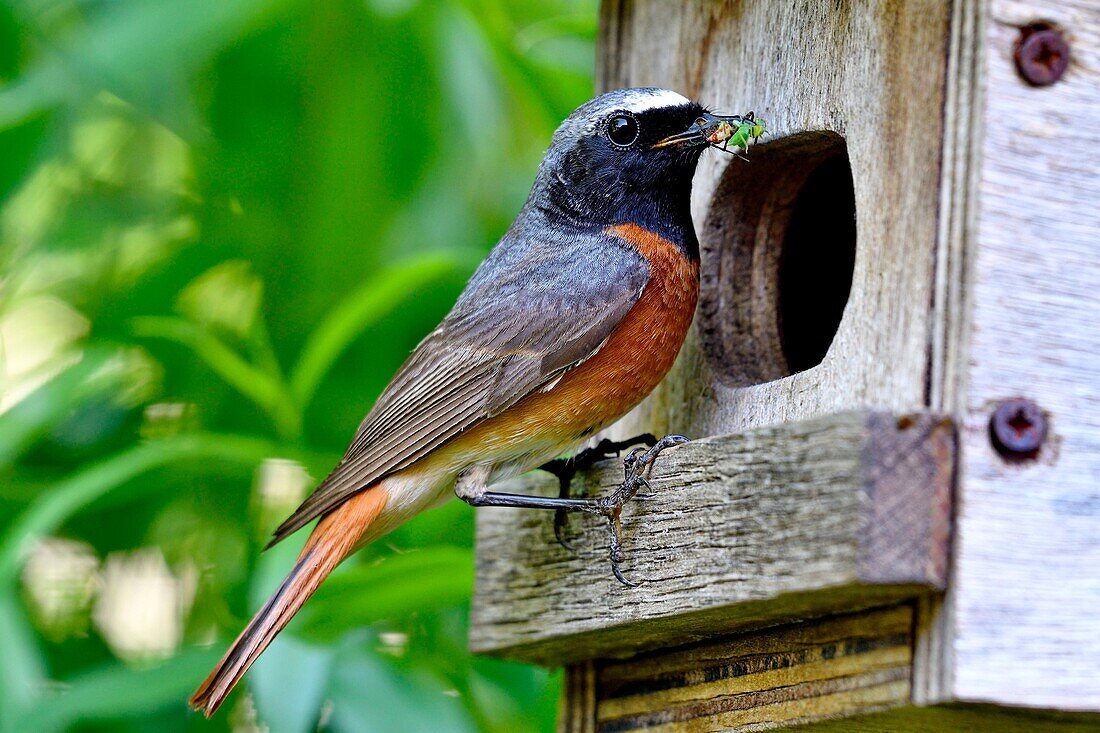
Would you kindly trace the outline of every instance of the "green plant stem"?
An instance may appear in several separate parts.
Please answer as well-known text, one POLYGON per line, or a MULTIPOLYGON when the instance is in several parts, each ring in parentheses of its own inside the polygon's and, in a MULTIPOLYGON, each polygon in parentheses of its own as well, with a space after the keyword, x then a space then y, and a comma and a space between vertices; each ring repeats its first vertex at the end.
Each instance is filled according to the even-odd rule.
POLYGON ((296 441, 302 434, 302 412, 279 374, 260 369, 248 362, 215 335, 179 317, 136 317, 133 321, 134 334, 138 336, 160 338, 181 344, 189 348, 213 370, 224 381, 265 411, 271 419, 279 436, 286 441, 296 441))

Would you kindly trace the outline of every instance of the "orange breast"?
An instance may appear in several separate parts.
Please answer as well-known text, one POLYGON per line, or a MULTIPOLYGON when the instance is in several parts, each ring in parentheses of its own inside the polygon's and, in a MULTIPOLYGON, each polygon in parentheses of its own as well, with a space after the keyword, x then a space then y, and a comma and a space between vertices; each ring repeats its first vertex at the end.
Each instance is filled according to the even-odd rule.
POLYGON ((604 427, 627 412, 651 392, 670 369, 682 345, 694 315, 698 294, 698 262, 689 260, 676 245, 637 225, 625 224, 606 230, 630 243, 646 258, 650 266, 650 279, 641 296, 596 354, 565 374, 551 389, 529 395, 501 414, 471 429, 465 437, 491 451, 530 442, 557 442, 568 445, 604 427))

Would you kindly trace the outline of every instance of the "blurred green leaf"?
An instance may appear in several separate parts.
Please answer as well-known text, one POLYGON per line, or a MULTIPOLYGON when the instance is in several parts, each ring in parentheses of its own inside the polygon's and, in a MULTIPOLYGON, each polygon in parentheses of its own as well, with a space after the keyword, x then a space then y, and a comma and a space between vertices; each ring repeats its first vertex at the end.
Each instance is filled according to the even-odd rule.
POLYGON ((475 509, 462 501, 451 500, 427 512, 418 515, 387 536, 385 544, 400 551, 435 545, 452 545, 462 547, 473 547, 475 509))
POLYGON ((6 465, 15 459, 36 439, 40 437, 54 425, 71 412, 74 404, 80 404, 110 393, 122 386, 121 380, 124 375, 115 373, 112 378, 93 379, 110 357, 104 350, 87 353, 79 362, 65 369, 0 415, 0 466, 6 465))
POLYGON ((320 323, 310 336, 290 377, 291 389, 301 406, 308 404, 321 380, 347 346, 368 327, 396 307, 412 293, 455 267, 457 259, 447 252, 435 252, 415 257, 384 268, 357 290, 342 300, 320 323))
MULTIPOLYGON (((320 4, 291 0, 11 0, 0 7, 0 318, 27 297, 53 302, 83 328, 65 344, 82 357, 0 416, 0 728, 28 729, 16 715, 39 702, 72 706, 25 720, 47 728, 82 730, 231 730, 256 725, 308 731, 332 709, 326 730, 482 730, 488 733, 552 729, 557 682, 543 670, 470 657, 466 647, 474 512, 459 502, 417 518, 343 565, 244 681, 254 690, 255 714, 240 694, 211 722, 186 712, 182 700, 207 670, 205 659, 176 678, 120 669, 94 620, 87 636, 48 640, 28 622, 16 581, 28 547, 55 533, 91 545, 100 558, 115 552, 162 552, 181 581, 196 581, 182 630, 186 639, 231 638, 291 566, 307 532, 260 555, 257 502, 292 506, 302 486, 286 490, 247 475, 267 457, 292 458, 317 478, 338 460, 353 430, 399 364, 454 302, 466 276, 507 227, 524 200, 552 129, 590 93, 596 0, 335 0, 320 4)), ((35 364, 35 345, 8 327, 4 349, 9 365, 35 364)), ((43 343, 62 342, 65 323, 48 312, 38 323, 43 343)))
POLYGON ((469 672, 469 702, 471 707, 476 707, 484 719, 483 729, 506 733, 514 733, 525 730, 554 731, 561 690, 561 670, 552 671, 519 663, 485 657, 474 657, 469 672))
POLYGON ((338 659, 330 689, 332 705, 329 727, 342 733, 391 733, 395 731, 429 731, 440 733, 474 731, 476 727, 455 695, 436 679, 422 672, 408 672, 381 658, 356 649, 338 659))
MULTIPOLYGON (((0 590, 10 588, 14 583, 23 559, 37 540, 55 530, 72 515, 134 478, 156 467, 179 461, 196 459, 248 462, 259 462, 263 457, 276 454, 278 449, 271 443, 257 439, 237 436, 196 434, 141 444, 93 464, 63 481, 37 500, 16 519, 0 541, 0 590)), ((143 489, 148 493, 157 492, 161 487, 150 481, 143 489)))
POLYGON ((249 688, 253 693, 259 716, 271 733, 306 733, 315 729, 325 697, 335 650, 330 647, 309 644, 289 635, 284 635, 275 642, 255 664, 250 674, 249 688))
POLYGON ((216 265, 197 277, 182 290, 177 298, 177 309, 191 321, 202 327, 210 327, 224 331, 242 340, 252 331, 258 317, 263 297, 263 284, 253 272, 250 262, 239 260, 229 260, 216 265))
POLYGON ((411 614, 449 606, 464 605, 470 594, 473 582, 473 554, 470 549, 444 546, 433 546, 405 553, 392 555, 370 564, 356 566, 330 577, 300 614, 301 621, 296 621, 295 632, 308 638, 333 639, 351 628, 366 626, 379 620, 405 617, 411 614))
POLYGON ((222 379, 260 407, 270 416, 280 435, 285 438, 297 438, 301 429, 301 415, 279 377, 251 364, 213 333, 181 318, 146 316, 133 319, 133 328, 135 336, 162 338, 186 346, 222 379))
MULTIPOLYGON (((168 115, 181 107, 164 109, 163 83, 177 82, 176 72, 193 70, 230 41, 268 22, 291 4, 293 0, 191 0, 185 4, 170 0, 130 0, 107 4, 76 32, 60 37, 49 37, 36 63, 10 85, 0 90, 0 129, 7 128, 44 109, 66 100, 78 100, 105 88, 144 109, 170 126, 182 122, 168 115)), ((30 29, 38 26, 42 15, 37 4, 26 0, 14 3, 17 15, 30 29)))
POLYGON ((3 642, 3 651, 0 655, 0 731, 20 730, 15 721, 39 696, 46 679, 46 664, 35 638, 34 633, 18 605, 15 595, 0 593, 0 638, 3 642))
POLYGON ((183 652, 155 667, 148 669, 132 669, 115 662, 64 680, 62 690, 43 696, 18 724, 22 730, 44 733, 64 730, 76 723, 105 722, 143 715, 165 708, 184 709, 188 695, 220 656, 216 649, 194 649, 183 652))

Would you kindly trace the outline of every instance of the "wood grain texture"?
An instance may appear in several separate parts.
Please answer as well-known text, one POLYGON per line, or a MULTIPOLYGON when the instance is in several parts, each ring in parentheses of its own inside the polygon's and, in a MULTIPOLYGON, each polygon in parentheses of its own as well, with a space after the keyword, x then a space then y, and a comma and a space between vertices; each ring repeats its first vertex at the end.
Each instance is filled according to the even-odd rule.
MULTIPOLYGON (((1092 0, 839 3, 825 4, 609 0, 604 3, 599 73, 602 88, 650 83, 679 89, 724 109, 754 109, 769 121, 774 147, 822 130, 844 138, 856 187, 858 244, 850 301, 830 352, 818 368, 759 384, 732 388, 720 378, 697 330, 662 387, 613 431, 619 437, 645 430, 706 436, 869 404, 952 414, 962 426, 955 566, 945 604, 929 601, 920 615, 913 695, 921 703, 955 700, 1100 711, 1100 470, 1100 176, 1100 6, 1092 0), (990 447, 987 420, 999 400, 1019 395, 1033 399, 1046 411, 1051 433, 1036 462, 1009 466, 990 447), (1020 27, 1036 21, 1052 23, 1063 31, 1073 57, 1064 77, 1051 87, 1031 88, 1017 74, 1012 57, 1020 27)), ((716 266, 724 255, 743 263, 760 227, 728 232, 711 224, 754 215, 737 197, 766 203, 776 172, 769 166, 711 157, 697 175, 693 209, 705 256, 700 315, 720 325, 738 319, 718 292, 728 275, 716 266)), ((750 367, 764 380, 782 369, 775 361, 750 367)), ((757 297, 775 298, 774 284, 764 280, 757 297)), ((749 157, 764 160, 767 144, 749 157)))
MULTIPOLYGON (((805 722, 814 731, 1098 730, 1097 718, 957 702, 1100 712, 1100 332, 1100 6, 1093 0, 782 3, 608 0, 602 4, 598 80, 601 89, 650 84, 678 89, 726 112, 753 109, 769 122, 771 151, 805 151, 803 165, 840 150, 849 156, 855 185, 857 249, 850 299, 831 349, 820 366, 786 377, 775 341, 775 249, 803 170, 797 156, 768 158, 769 144, 754 150, 749 163, 715 155, 703 159, 692 207, 703 250, 703 291, 696 325, 670 377, 610 434, 681 432, 698 437, 746 431, 673 450, 656 470, 654 488, 626 511, 628 574, 653 581, 634 591, 617 586, 607 571, 605 530, 593 519, 573 519, 576 558, 554 546, 548 516, 492 510, 479 515, 479 562, 472 645, 478 650, 546 663, 631 654, 791 619, 871 607, 916 595, 910 700, 917 704, 837 722, 805 722), (949 414, 959 426, 958 460, 947 464, 925 442, 922 460, 902 461, 895 475, 925 483, 925 494, 906 491, 872 479, 874 456, 902 453, 903 442, 872 447, 885 434, 868 413, 841 414, 867 408, 949 414), (999 399, 1030 397, 1045 410, 1051 433, 1035 462, 1009 465, 989 447, 988 419, 999 399), (1017 75, 1011 58, 1019 27, 1040 19, 1063 29, 1073 57, 1065 77, 1051 88, 1030 88, 1017 75), (713 344, 732 336, 760 338, 745 353, 759 357, 731 377, 713 344), (956 522, 950 563, 945 535, 951 468, 956 471, 956 522), (751 269, 749 300, 728 297, 722 289, 751 269), (941 584, 950 577, 946 597, 921 591, 941 584)), ((572 731, 595 727, 592 668, 566 687, 580 696, 572 731)), ((619 475, 607 467, 589 478, 594 490, 606 490, 619 475)), ((549 488, 549 480, 526 479, 526 486, 549 488)))
POLYGON ((990 706, 953 704, 925 707, 904 707, 878 712, 807 724, 796 728, 801 733, 934 733, 1095 733, 1100 729, 1100 722, 1093 716, 990 706))
POLYGON ((559 708, 558 733, 595 733, 596 721, 596 676, 594 662, 588 661, 565 667, 562 696, 559 708))
POLYGON ((1100 712, 1100 394, 1100 5, 1091 0, 1046 0, 1035 2, 995 0, 976 5, 957 57, 962 90, 949 114, 962 139, 954 180, 968 192, 949 200, 954 227, 943 242, 949 280, 944 283, 946 326, 941 402, 961 423, 956 557, 952 585, 945 607, 948 648, 940 679, 949 699, 1100 712), (987 424, 998 401, 1017 396, 1033 399, 1045 411, 1050 433, 1036 461, 1012 465, 1003 461, 990 446, 987 424), (1012 54, 1021 26, 1041 19, 1062 28, 1071 48, 1071 62, 1063 78, 1051 87, 1031 88, 1016 73, 1012 54))
MULTIPOLYGON (((628 589, 612 578, 607 560, 607 529, 601 518, 572 517, 574 555, 554 543, 549 513, 532 510, 484 509, 478 513, 478 563, 470 643, 475 651, 548 664, 612 656, 708 638, 717 633, 843 610, 874 606, 945 586, 954 431, 949 422, 925 413, 898 417, 871 412, 858 412, 698 441, 664 452, 654 469, 650 490, 644 490, 623 511, 627 575, 643 585, 628 589)), ((621 480, 622 466, 609 460, 574 484, 586 493, 606 493, 621 480)), ((527 478, 521 490, 551 490, 551 480, 527 478)))
MULTIPOLYGON (((753 111, 768 121, 769 136, 743 161, 716 153, 705 156, 694 184, 693 213, 703 252, 703 287, 696 324, 671 375, 656 392, 613 430, 617 438, 643 431, 714 435, 871 406, 898 412, 926 407, 941 161, 940 129, 944 99, 950 4, 930 0, 909 2, 758 3, 703 0, 679 3, 650 0, 609 0, 603 4, 597 80, 602 88, 641 85, 669 86, 720 110, 753 111), (734 387, 721 371, 721 359, 705 352, 706 329, 720 329, 737 318, 721 288, 737 275, 722 264, 745 260, 780 261, 773 245, 782 240, 797 185, 826 152, 846 149, 851 165, 856 198, 857 250, 850 297, 833 344, 820 366, 774 380, 787 370, 774 346, 775 323, 765 324, 756 359, 757 384, 734 387), (768 147, 807 146, 807 152, 777 167, 763 164, 768 147), (731 225, 752 220, 748 228, 731 225)), ((755 302, 775 298, 775 277, 763 269, 746 296, 755 302)), ((775 309, 764 302, 759 312, 774 319, 775 309)))
POLYGON ((909 697, 913 618, 913 607, 905 605, 858 614, 801 623, 662 654, 644 655, 629 661, 602 665, 596 677, 596 731, 602 733, 637 731, 763 730, 805 721, 907 704, 909 697))

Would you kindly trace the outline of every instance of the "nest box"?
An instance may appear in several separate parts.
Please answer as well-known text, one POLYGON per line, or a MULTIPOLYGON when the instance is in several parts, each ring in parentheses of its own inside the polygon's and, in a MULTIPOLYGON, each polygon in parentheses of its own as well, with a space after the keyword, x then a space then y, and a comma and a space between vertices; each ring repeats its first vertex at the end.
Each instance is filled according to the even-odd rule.
MULTIPOLYGON (((808 723, 816 730, 1076 730, 1100 726, 1100 111, 1100 6, 1091 0, 751 2, 608 0, 603 5, 598 60, 599 87, 660 86, 675 89, 726 113, 754 109, 771 133, 744 161, 713 152, 704 157, 694 184, 693 212, 702 250, 702 292, 694 328, 672 373, 647 401, 611 430, 616 437, 679 431, 697 440, 662 454, 648 489, 624 509, 625 570, 641 587, 623 587, 608 572, 606 528, 593 518, 571 517, 572 553, 554 543, 551 516, 528 510, 480 510, 471 645, 479 652, 566 668, 562 731, 753 730, 808 723)), ((622 478, 621 466, 609 461, 576 482, 579 492, 605 492, 622 478)), ((552 478, 531 476, 518 491, 553 491, 552 478)))

